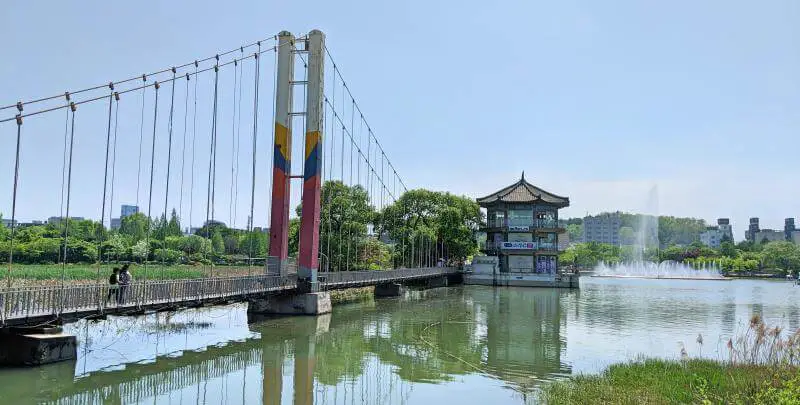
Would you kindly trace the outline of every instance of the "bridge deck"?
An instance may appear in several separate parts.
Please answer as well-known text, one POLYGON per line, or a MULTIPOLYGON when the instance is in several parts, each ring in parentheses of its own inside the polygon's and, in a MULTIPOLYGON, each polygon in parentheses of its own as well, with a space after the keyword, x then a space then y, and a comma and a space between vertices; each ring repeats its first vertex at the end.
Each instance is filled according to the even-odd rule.
MULTIPOLYGON (((68 320, 103 314, 125 314, 140 311, 160 310, 206 303, 242 301, 254 296, 295 291, 297 284, 296 276, 255 275, 251 276, 223 277, 161 281, 133 282, 123 293, 124 303, 117 303, 113 297, 108 301, 109 288, 108 284, 97 284, 33 287, 0 291, 0 325, 36 324, 58 318, 68 320)), ((412 268, 381 271, 371 271, 318 273, 321 290, 331 290, 429 278, 456 273, 456 268, 412 268)))

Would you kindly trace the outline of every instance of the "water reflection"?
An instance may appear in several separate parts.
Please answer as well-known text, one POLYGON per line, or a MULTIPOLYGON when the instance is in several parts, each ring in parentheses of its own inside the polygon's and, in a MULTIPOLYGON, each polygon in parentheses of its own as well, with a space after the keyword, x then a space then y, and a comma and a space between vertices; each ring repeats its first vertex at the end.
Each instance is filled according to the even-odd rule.
POLYGON ((20 397, 41 403, 78 404, 148 403, 381 404, 403 404, 439 402, 488 403, 523 403, 539 383, 576 372, 597 371, 610 362, 624 360, 641 353, 670 357, 681 343, 693 354, 692 340, 702 332, 710 343, 732 333, 756 310, 773 323, 798 325, 797 290, 783 284, 711 283, 599 280, 578 291, 514 288, 468 287, 418 291, 403 299, 389 299, 339 307, 329 316, 261 319, 247 319, 244 306, 237 305, 71 325, 71 330, 80 337, 80 361, 33 369, 0 371, 0 403, 20 403, 20 397))

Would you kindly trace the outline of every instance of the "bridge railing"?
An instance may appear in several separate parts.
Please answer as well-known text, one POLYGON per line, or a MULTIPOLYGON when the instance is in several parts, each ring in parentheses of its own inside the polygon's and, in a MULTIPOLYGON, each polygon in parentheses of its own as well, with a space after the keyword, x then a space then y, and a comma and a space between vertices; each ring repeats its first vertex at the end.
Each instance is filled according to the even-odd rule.
POLYGON ((24 318, 46 315, 54 315, 96 310, 100 312, 110 308, 129 308, 133 309, 149 305, 164 305, 225 298, 295 288, 296 284, 296 276, 283 276, 260 275, 256 276, 220 277, 215 278, 136 282, 116 290, 111 290, 107 284, 95 284, 31 287, 0 291, 0 320, 24 318), (121 298, 118 303, 116 294, 120 294, 121 298))
POLYGON ((392 282, 431 277, 450 274, 458 272, 457 268, 441 267, 434 267, 432 268, 409 268, 379 271, 366 271, 322 272, 318 273, 319 281, 323 288, 335 287, 345 285, 371 285, 378 284, 382 282, 392 282))

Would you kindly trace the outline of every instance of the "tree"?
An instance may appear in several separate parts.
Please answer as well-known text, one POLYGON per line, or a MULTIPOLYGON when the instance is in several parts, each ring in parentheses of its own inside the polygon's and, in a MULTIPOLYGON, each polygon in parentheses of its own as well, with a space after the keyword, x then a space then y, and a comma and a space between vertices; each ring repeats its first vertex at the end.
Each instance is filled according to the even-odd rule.
POLYGON ((110 236, 102 245, 102 252, 106 259, 107 260, 114 260, 118 261, 124 259, 128 256, 128 252, 130 243, 126 236, 117 233, 110 236))
POLYGON ((8 228, 4 225, 2 221, 3 217, 2 213, 0 213, 0 241, 6 240, 10 237, 10 233, 8 228))
POLYGON ((800 249, 794 243, 786 241, 774 241, 766 244, 762 252, 764 265, 768 268, 776 269, 784 273, 800 270, 800 249))
POLYGON ((288 255, 291 257, 297 257, 299 250, 299 238, 300 218, 292 218, 289 223, 288 242, 288 255))
MULTIPOLYGON (((367 265, 358 261, 367 233, 368 224, 376 222, 376 213, 374 208, 370 203, 367 191, 359 185, 348 186, 339 181, 328 181, 322 186, 320 222, 320 250, 328 260, 324 265, 332 271, 364 269, 367 265)), ((290 240, 289 244, 290 252, 298 252, 296 244, 299 238, 299 220, 293 225, 290 221, 290 240)), ((303 208, 298 206, 297 212, 299 217, 303 208)))
POLYGON ((176 210, 173 207, 170 219, 167 225, 166 234, 167 237, 172 236, 181 236, 182 234, 180 219, 178 218, 176 210))
POLYGON ((181 262, 183 257, 182 252, 178 250, 168 249, 155 249, 154 252, 154 259, 159 262, 166 264, 176 264, 181 262))
POLYGON ((148 245, 145 240, 140 240, 134 244, 131 248, 131 253, 133 257, 141 262, 142 261, 146 260, 149 254, 149 249, 148 245))
POLYGON ((380 234, 386 231, 395 245, 396 257, 404 265, 409 266, 420 261, 420 249, 426 250, 423 255, 436 252, 454 262, 460 262, 477 251, 476 233, 484 218, 476 202, 469 198, 457 196, 450 194, 419 189, 406 192, 394 203, 385 207, 380 216, 380 234))
POLYGON ((723 256, 731 258, 735 258, 738 256, 738 252, 736 248, 732 242, 728 240, 723 240, 720 245, 720 252, 723 256))
POLYGON ((122 219, 121 221, 119 233, 129 237, 134 244, 144 239, 147 235, 147 233, 151 226, 149 218, 143 214, 138 212, 122 219))
POLYGON ((220 255, 225 254, 224 245, 224 241, 221 232, 216 231, 212 234, 211 241, 212 247, 215 254, 220 255))
POLYGON ((582 240, 583 236, 583 225, 580 223, 567 223, 571 220, 567 220, 566 228, 569 236, 569 240, 572 242, 576 242, 582 240))
POLYGON ((269 241, 268 234, 264 232, 252 231, 241 234, 241 239, 239 243, 240 251, 244 254, 248 255, 248 257, 265 257, 267 250, 269 241))

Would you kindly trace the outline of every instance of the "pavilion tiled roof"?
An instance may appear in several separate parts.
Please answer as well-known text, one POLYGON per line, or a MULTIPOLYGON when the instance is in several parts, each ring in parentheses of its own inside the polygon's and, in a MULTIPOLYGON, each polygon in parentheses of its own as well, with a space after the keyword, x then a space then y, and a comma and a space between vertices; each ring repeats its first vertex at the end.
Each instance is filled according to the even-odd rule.
POLYGON ((561 208, 569 206, 569 198, 556 195, 546 191, 526 181, 523 173, 521 179, 517 182, 502 189, 494 193, 476 200, 479 205, 489 205, 497 202, 512 203, 529 203, 540 202, 552 204, 561 208))

